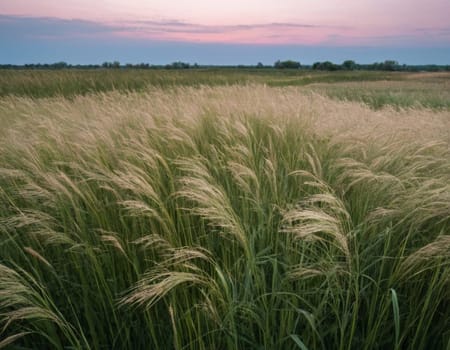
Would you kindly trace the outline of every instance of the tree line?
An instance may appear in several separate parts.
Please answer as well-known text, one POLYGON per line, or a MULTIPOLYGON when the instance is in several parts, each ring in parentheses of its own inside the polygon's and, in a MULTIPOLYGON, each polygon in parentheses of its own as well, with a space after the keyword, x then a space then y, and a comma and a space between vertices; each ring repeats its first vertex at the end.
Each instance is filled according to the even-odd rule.
POLYGON ((299 62, 290 60, 284 61, 279 61, 279 60, 274 63, 274 68, 283 69, 310 69, 320 71, 337 71, 341 70, 345 71, 362 70, 385 71, 450 71, 450 65, 436 65, 432 64, 424 65, 412 65, 400 64, 394 60, 386 60, 383 62, 377 62, 370 64, 359 64, 352 60, 346 60, 340 64, 336 64, 330 61, 316 62, 311 65, 302 66, 299 62))
POLYGON ((186 62, 178 61, 163 65, 158 65, 147 63, 140 63, 134 64, 130 63, 122 64, 118 61, 104 62, 101 64, 94 64, 74 65, 62 61, 50 64, 44 63, 18 65, 10 64, 0 64, 0 69, 51 69, 55 70, 62 69, 174 69, 178 70, 191 69, 223 68, 240 69, 297 69, 324 71, 345 71, 362 70, 385 71, 450 71, 450 65, 437 65, 433 64, 421 65, 412 65, 400 64, 394 60, 386 60, 382 62, 377 62, 369 64, 359 64, 352 60, 346 60, 339 65, 330 61, 316 62, 311 65, 302 65, 299 61, 291 60, 278 60, 272 65, 265 65, 259 62, 255 65, 200 65, 196 63, 192 64, 186 62))

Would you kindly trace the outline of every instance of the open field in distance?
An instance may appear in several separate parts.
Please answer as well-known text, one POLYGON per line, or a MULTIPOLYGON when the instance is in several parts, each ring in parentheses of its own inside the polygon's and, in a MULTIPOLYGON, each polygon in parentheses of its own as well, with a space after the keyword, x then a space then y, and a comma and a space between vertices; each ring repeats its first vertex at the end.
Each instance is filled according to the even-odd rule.
POLYGON ((193 72, 75 71, 35 72, 15 71, 0 75, 0 328, 0 348, 23 349, 399 349, 450 349, 450 144, 449 75, 399 75, 392 73, 349 73, 291 76, 287 73, 193 72))
POLYGON ((394 72, 355 71, 322 72, 307 70, 247 69, 212 69, 178 70, 101 69, 97 70, 0 70, 0 96, 13 95, 36 97, 45 97, 60 96, 71 97, 76 95, 116 90, 121 91, 144 91, 150 87, 171 88, 175 86, 210 86, 264 84, 271 86, 302 86, 306 89, 314 88, 334 98, 361 101, 375 108, 392 105, 404 108, 408 107, 423 106, 436 109, 450 109, 450 72, 422 73, 394 72))

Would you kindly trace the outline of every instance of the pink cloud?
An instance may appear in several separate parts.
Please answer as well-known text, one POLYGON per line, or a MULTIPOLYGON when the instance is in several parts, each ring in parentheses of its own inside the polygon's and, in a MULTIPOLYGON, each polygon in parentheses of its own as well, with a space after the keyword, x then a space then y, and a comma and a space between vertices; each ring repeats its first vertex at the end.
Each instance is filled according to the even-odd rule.
POLYGON ((264 44, 317 44, 327 40, 330 34, 336 32, 345 34, 350 28, 340 27, 317 26, 309 24, 287 23, 276 23, 245 25, 203 25, 172 21, 163 22, 147 21, 140 22, 130 22, 124 23, 124 30, 116 31, 114 34, 118 36, 133 39, 146 39, 168 41, 180 41, 210 43, 264 44))
POLYGON ((287 22, 252 24, 210 25, 191 23, 174 20, 154 20, 103 22, 98 22, 82 20, 72 20, 53 18, 8 16, 0 16, 0 32, 7 33, 9 37, 20 37, 70 40, 76 38, 101 38, 110 40, 119 39, 183 42, 209 43, 246 44, 296 45, 359 46, 395 45, 404 46, 420 44, 426 46, 431 44, 438 45, 450 45, 450 26, 422 27, 406 29, 399 28, 388 28, 381 30, 369 26, 362 28, 357 28, 349 26, 339 26, 321 25, 309 23, 287 22))

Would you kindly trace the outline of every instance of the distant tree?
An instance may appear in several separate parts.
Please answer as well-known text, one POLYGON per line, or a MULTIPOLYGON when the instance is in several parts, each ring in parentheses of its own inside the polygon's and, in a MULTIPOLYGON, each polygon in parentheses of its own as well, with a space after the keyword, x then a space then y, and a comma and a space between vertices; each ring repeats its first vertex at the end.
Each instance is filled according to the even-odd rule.
MULTIPOLYGON (((450 71, 450 65, 437 65, 433 64, 417 65, 412 65, 400 64, 396 61, 391 60, 387 60, 383 62, 377 62, 370 64, 361 64, 355 63, 356 69, 369 70, 391 70, 412 72, 431 71, 450 71)), ((106 62, 101 64, 73 65, 63 62, 58 62, 50 64, 46 63, 32 63, 20 65, 10 64, 0 64, 0 69, 88 69, 109 68, 113 68, 113 62, 106 62)), ((174 62, 173 64, 167 65, 151 65, 148 63, 133 64, 129 63, 123 66, 130 68, 151 69, 176 68, 200 68, 204 69, 209 68, 222 68, 239 67, 237 66, 200 66, 197 64, 191 65, 181 62, 174 62)), ((300 66, 303 68, 311 68, 315 70, 330 70, 345 69, 350 66, 351 59, 339 65, 334 64, 328 61, 322 62, 316 62, 311 66, 300 66)), ((273 64, 278 68, 285 68, 284 62, 278 61, 273 64)), ((250 66, 240 66, 247 69, 250 66)), ((255 67, 262 67, 259 64, 255 67)), ((266 68, 270 66, 262 66, 266 68)))
POLYGON ((260 62, 258 62, 256 66, 256 68, 264 68, 264 65, 260 62))
POLYGON ((339 67, 335 64, 329 61, 326 61, 322 64, 324 64, 324 70, 330 71, 334 71, 339 69, 339 67))
MULTIPOLYGON (((51 65, 50 67, 54 69, 59 69, 68 68, 69 65, 66 62, 62 61, 61 62, 57 62, 52 64, 51 65)), ((48 65, 47 66, 48 68, 48 65)))
POLYGON ((165 66, 166 69, 186 69, 190 68, 190 64, 185 62, 177 61, 178 62, 174 62, 165 66))
POLYGON ((325 61, 323 62, 315 62, 312 67, 315 70, 334 71, 335 71, 341 68, 337 65, 329 61, 325 61))
POLYGON ((406 69, 411 70, 408 68, 402 67, 397 61, 393 60, 386 60, 383 62, 376 62, 372 64, 367 65, 366 68, 369 70, 394 71, 404 70, 406 69))
POLYGON ((299 69, 301 66, 300 62, 299 62, 291 60, 282 61, 278 60, 274 63, 274 67, 278 69, 299 69))
POLYGON ((118 61, 114 61, 111 66, 112 68, 116 68, 114 69, 120 68, 120 62, 118 61))
POLYGON ((357 66, 355 62, 356 61, 351 60, 347 60, 342 63, 342 68, 345 70, 355 70, 357 66))
POLYGON ((383 64, 382 63, 382 68, 383 70, 392 71, 399 70, 400 67, 398 62, 394 60, 385 60, 383 64))
POLYGON ((319 70, 320 68, 321 62, 314 62, 312 66, 312 69, 315 70, 319 70))

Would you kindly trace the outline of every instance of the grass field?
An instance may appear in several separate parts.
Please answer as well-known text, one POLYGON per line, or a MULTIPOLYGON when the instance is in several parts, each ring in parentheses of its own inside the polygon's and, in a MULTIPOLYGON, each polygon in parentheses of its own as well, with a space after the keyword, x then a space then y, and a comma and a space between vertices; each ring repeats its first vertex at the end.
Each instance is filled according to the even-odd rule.
POLYGON ((450 72, 424 73, 357 71, 320 72, 307 70, 245 69, 212 69, 178 70, 150 70, 128 69, 113 70, 109 69, 87 70, 0 70, 0 97, 9 95, 33 97, 37 98, 61 96, 69 98, 79 95, 102 92, 115 91, 126 92, 133 91, 144 92, 152 87, 168 89, 178 86, 214 86, 263 84, 274 87, 291 86, 304 87, 307 92, 312 90, 336 99, 363 102, 374 108, 381 108, 388 105, 402 108, 413 107, 424 107, 436 109, 450 109, 450 72))
POLYGON ((450 138, 449 75, 401 75, 393 73, 299 73, 294 77, 285 72, 177 72, 151 71, 37 72, 15 71, 0 75, 0 337, 0 347, 15 349, 418 349, 450 349, 450 138))

